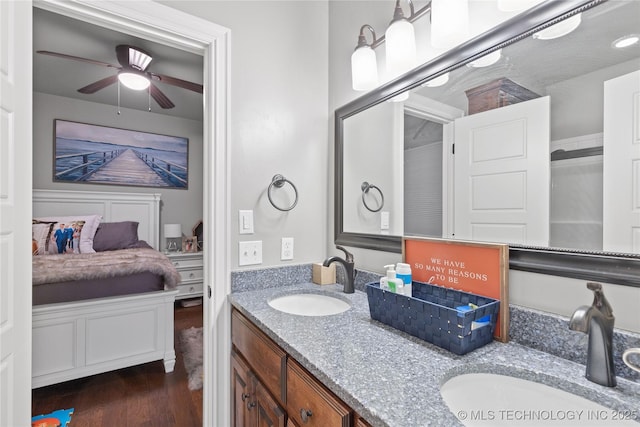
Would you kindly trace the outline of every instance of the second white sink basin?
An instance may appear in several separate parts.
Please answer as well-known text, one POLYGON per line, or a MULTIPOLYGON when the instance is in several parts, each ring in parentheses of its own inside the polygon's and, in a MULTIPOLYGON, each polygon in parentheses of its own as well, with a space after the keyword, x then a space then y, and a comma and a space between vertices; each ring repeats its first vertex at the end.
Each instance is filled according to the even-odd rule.
POLYGON ((639 426, 637 422, 627 419, 632 415, 631 411, 625 416, 624 411, 616 411, 574 394, 536 382, 504 375, 485 373, 472 373, 455 376, 441 386, 441 393, 448 407, 465 426, 639 426))
POLYGON ((322 316, 338 314, 350 309, 350 304, 340 299, 326 295, 307 293, 302 293, 279 297, 269 301, 268 304, 275 309, 286 313, 305 316, 322 316))

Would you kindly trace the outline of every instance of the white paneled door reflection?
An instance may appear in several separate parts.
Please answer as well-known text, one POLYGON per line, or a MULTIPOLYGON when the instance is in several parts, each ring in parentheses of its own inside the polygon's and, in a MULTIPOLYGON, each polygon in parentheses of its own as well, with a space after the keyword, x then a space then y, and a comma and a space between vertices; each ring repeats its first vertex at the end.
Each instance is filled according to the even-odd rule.
POLYGON ((549 159, 550 147, 549 96, 463 117, 455 121, 455 239, 508 243, 539 246, 549 246, 550 163, 549 159))

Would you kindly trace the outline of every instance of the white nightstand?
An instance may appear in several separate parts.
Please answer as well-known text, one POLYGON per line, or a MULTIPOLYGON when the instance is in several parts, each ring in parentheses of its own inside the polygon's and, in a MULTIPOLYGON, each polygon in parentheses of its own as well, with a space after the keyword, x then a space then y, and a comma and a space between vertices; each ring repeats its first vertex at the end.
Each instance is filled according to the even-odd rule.
POLYGON ((188 253, 178 252, 165 253, 175 266, 181 277, 181 282, 178 288, 179 292, 175 300, 199 297, 203 296, 203 252, 188 253))

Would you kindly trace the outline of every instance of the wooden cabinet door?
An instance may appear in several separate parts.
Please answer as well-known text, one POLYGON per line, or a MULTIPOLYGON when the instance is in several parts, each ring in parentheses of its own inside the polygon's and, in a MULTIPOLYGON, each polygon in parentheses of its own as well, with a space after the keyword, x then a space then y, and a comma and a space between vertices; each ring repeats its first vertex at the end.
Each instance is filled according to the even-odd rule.
POLYGON ((287 413, 299 426, 308 427, 351 427, 351 409, 329 391, 316 379, 308 373, 293 359, 289 359, 287 363, 287 413))
POLYGON ((254 417, 255 411, 252 411, 251 405, 253 400, 253 377, 250 372, 249 368, 238 354, 232 350, 231 359, 231 425, 234 427, 241 427, 254 426, 256 422, 254 417))
POLYGON ((252 409, 256 414, 258 427, 285 427, 286 416, 284 411, 271 396, 263 385, 256 378, 255 385, 255 400, 256 406, 252 409))
POLYGON ((363 420, 360 416, 356 415, 356 417, 354 425, 356 427, 372 427, 367 422, 363 420))

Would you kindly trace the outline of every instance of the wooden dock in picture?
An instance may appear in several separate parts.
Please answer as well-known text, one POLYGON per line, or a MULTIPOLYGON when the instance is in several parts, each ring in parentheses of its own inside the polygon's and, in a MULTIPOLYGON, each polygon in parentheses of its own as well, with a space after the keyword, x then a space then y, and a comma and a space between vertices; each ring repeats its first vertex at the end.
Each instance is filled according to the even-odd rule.
POLYGON ((115 158, 104 165, 95 171, 89 176, 84 179, 85 182, 103 182, 101 183, 115 182, 124 183, 132 185, 140 185, 158 187, 170 187, 171 185, 157 173, 144 161, 138 157, 132 149, 127 149, 115 158))

